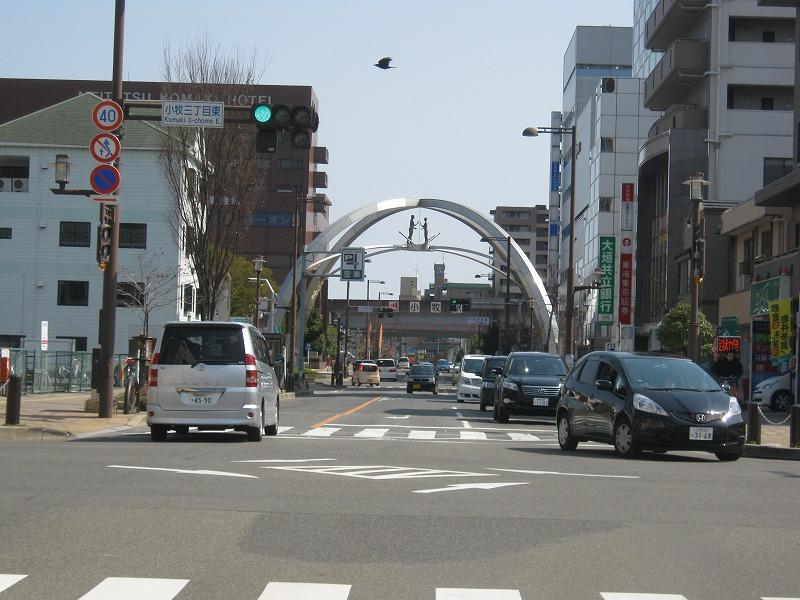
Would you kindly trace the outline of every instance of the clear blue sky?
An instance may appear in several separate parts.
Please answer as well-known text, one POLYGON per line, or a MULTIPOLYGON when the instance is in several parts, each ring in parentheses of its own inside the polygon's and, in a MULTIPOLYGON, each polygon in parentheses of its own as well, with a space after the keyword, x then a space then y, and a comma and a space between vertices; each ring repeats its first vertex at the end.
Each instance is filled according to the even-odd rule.
MULTIPOLYGON (((397 197, 436 197, 463 203, 486 214, 497 204, 546 204, 549 151, 547 140, 520 136, 524 126, 549 124, 549 113, 561 107, 563 55, 576 25, 632 26, 633 0, 199 0, 127 0, 124 71, 127 79, 159 80, 162 72, 161 53, 166 40, 176 48, 201 31, 230 49, 257 50, 266 66, 261 83, 312 85, 320 102, 319 142, 330 150, 328 197, 333 201, 332 220, 368 202, 397 197), (392 56, 397 69, 382 71, 372 66, 381 56, 392 56)), ((38 0, 15 3, 0 39, 3 77, 111 79, 114 0, 38 0)), ((433 279, 434 254, 404 253, 374 259, 367 276, 388 281, 386 288, 372 288, 398 292, 400 276, 419 274, 421 288, 433 279)), ((444 216, 427 213, 432 232, 442 232, 436 243, 486 249, 471 231, 444 216)), ((397 230, 407 231, 408 212, 387 220, 359 240, 363 244, 401 243, 397 230)), ((452 257, 445 259, 449 281, 474 280, 474 274, 486 271, 473 263, 452 257)), ((343 296, 342 285, 332 285, 331 296, 343 296)), ((352 296, 365 296, 364 285, 355 285, 352 296)))

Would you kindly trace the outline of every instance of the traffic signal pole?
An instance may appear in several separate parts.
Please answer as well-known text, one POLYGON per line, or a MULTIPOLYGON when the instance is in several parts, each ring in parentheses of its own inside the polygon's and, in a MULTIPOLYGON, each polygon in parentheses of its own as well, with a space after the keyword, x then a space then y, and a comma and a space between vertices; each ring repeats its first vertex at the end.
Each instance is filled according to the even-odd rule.
MULTIPOLYGON (((118 271, 120 215, 119 204, 111 206, 114 215, 111 230, 111 251, 103 276, 102 308, 99 327, 99 334, 101 350, 100 373, 98 388, 99 396, 98 417, 103 418, 110 418, 112 414, 114 386, 114 355, 116 324, 116 298, 118 271)), ((113 98, 118 104, 123 105, 122 79, 125 0, 115 0, 115 16, 112 85, 113 98)))

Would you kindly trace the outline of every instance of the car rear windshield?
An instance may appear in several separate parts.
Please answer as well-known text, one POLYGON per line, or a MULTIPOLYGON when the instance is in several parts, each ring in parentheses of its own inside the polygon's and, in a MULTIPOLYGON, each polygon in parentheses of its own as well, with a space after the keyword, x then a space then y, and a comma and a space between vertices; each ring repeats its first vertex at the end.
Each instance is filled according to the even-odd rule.
POLYGON ((434 370, 433 365, 415 365, 411 367, 410 372, 411 375, 427 376, 431 376, 434 374, 434 370))
POLYGON ((375 372, 378 370, 378 366, 375 364, 363 364, 360 366, 360 370, 364 372, 375 372))
POLYGON ((493 376, 492 369, 498 368, 502 368, 505 362, 505 357, 501 357, 497 358, 486 358, 483 371, 484 375, 493 376))
POLYGON ((484 362, 483 358, 478 359, 464 359, 461 369, 463 372, 472 373, 481 373, 484 362))
POLYGON ((380 367, 394 367, 395 365, 394 360, 392 359, 379 359, 376 364, 380 367))
POLYGON ((245 353, 242 329, 238 327, 167 327, 164 332, 159 359, 159 364, 166 365, 192 365, 200 363, 213 364, 244 364, 244 357, 245 353))
POLYGON ((566 368, 563 362, 560 358, 553 356, 519 356, 512 358, 509 368, 509 373, 513 375, 540 375, 561 376, 566 375, 566 368))
POLYGON ((721 387, 708 373, 695 363, 684 359, 652 357, 635 357, 622 360, 631 380, 631 386, 635 389, 649 389, 658 390, 679 389, 697 391, 718 391, 721 387))

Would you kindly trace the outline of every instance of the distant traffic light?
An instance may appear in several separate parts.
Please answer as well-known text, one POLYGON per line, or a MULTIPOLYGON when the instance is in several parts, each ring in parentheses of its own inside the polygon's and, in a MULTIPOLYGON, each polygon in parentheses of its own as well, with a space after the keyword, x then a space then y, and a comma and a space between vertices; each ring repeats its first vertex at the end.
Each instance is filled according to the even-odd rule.
POLYGON ((312 107, 300 105, 295 106, 287 105, 272 105, 261 102, 252 105, 250 113, 251 119, 259 130, 256 140, 256 151, 261 152, 275 152, 278 139, 277 132, 289 132, 289 141, 293 148, 307 149, 311 147, 312 138, 311 133, 317 131, 319 120, 317 113, 312 107))
POLYGON ((450 298, 449 303, 450 310, 451 312, 455 312, 458 310, 458 306, 459 302, 457 298, 450 298))
POLYGON ((471 309, 471 299, 467 298, 461 300, 462 307, 464 312, 472 310, 471 309))

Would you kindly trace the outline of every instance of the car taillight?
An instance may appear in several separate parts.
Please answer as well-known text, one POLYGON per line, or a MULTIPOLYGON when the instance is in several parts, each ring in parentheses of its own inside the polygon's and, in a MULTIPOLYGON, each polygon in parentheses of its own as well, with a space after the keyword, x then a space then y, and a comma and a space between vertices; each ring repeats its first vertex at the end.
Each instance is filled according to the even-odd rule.
POLYGON ((245 375, 245 387, 258 387, 258 373, 256 369, 256 360, 254 356, 246 353, 245 358, 245 364, 246 368, 245 375))
POLYGON ((154 354, 151 360, 151 368, 148 371, 148 387, 156 387, 158 384, 158 372, 157 367, 160 357, 159 353, 154 353, 154 354), (152 368, 154 365, 157 368, 152 368))

